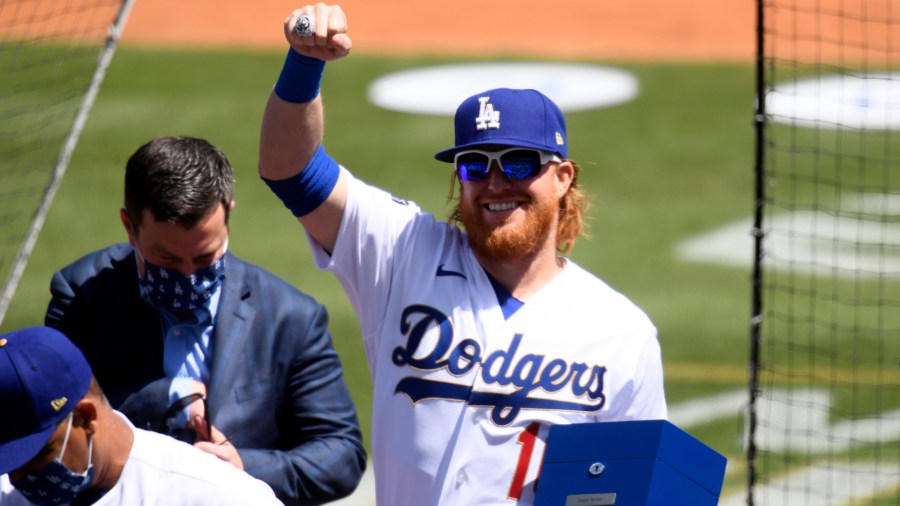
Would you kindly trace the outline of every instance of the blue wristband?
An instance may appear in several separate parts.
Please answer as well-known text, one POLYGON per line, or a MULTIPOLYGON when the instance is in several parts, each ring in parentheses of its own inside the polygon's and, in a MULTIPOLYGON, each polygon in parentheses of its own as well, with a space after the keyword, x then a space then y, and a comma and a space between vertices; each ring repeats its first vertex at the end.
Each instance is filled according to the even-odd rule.
POLYGON ((319 95, 325 64, 322 60, 302 55, 291 48, 288 52, 284 65, 274 88, 275 93, 283 100, 294 103, 305 103, 311 101, 319 95))
POLYGON ((340 172, 340 168, 336 161, 325 152, 324 147, 320 146, 307 166, 301 173, 286 179, 275 181, 264 178, 261 178, 290 211, 297 217, 301 217, 313 211, 327 199, 336 185, 340 172))

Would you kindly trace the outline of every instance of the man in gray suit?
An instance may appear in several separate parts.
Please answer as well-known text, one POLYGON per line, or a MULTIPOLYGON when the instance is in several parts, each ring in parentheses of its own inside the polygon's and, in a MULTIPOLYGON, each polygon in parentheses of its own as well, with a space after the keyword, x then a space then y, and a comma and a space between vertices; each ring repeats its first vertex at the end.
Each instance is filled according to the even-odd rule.
POLYGON ((189 137, 161 137, 142 146, 127 160, 125 182, 125 205, 119 216, 130 240, 89 254, 55 273, 51 283, 52 298, 44 322, 62 331, 81 349, 115 408, 126 414, 136 426, 170 434, 214 454, 269 484, 285 504, 321 504, 350 494, 361 480, 366 460, 357 415, 343 377, 342 367, 327 327, 327 312, 321 304, 263 269, 228 253, 228 216, 234 205, 232 168, 222 152, 207 141, 189 137))

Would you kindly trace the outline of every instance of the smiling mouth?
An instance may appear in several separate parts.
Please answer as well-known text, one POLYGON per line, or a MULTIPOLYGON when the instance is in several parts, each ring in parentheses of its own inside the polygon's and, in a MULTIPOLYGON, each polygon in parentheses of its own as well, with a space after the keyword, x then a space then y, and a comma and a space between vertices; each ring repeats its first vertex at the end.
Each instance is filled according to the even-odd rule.
POLYGON ((490 203, 485 206, 488 210, 493 211, 505 211, 514 209, 520 206, 520 203, 508 202, 503 203, 490 203))

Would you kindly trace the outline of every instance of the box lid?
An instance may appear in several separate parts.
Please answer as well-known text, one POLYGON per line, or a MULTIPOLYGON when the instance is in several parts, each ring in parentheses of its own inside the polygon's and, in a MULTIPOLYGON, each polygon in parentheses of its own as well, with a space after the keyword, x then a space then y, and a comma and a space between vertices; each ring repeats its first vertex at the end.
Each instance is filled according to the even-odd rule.
POLYGON ((657 459, 718 496, 721 490, 727 458, 723 456, 667 420, 645 420, 637 421, 586 423, 551 426, 543 461, 545 465, 555 462, 561 462, 628 459, 657 459))

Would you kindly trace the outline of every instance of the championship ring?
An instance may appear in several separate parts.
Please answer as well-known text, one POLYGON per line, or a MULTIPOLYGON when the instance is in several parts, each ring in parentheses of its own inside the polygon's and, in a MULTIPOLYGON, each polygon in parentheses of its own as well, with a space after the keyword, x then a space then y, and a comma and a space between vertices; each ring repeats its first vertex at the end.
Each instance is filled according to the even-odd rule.
POLYGON ((301 15, 297 20, 295 25, 294 30, 297 35, 301 37, 305 37, 314 35, 316 27, 314 18, 310 16, 306 15, 301 15))

